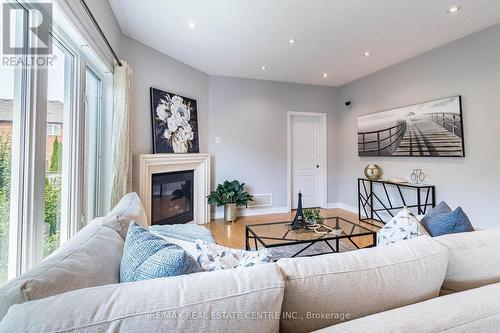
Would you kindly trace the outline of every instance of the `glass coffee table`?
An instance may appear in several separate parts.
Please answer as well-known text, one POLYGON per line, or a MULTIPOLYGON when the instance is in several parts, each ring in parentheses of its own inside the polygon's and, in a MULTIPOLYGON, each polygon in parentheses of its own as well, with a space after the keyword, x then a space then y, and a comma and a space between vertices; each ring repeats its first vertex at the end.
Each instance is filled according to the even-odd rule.
MULTIPOLYGON (((356 249, 372 247, 376 246, 377 238, 377 233, 356 223, 341 217, 336 216, 324 218, 323 224, 331 228, 336 230, 336 232, 319 233, 312 230, 306 231, 302 229, 296 230, 291 230, 289 226, 291 221, 276 222, 260 224, 246 225, 245 246, 247 250, 257 250, 261 248, 272 248, 300 244, 305 246, 289 257, 295 257, 299 256, 306 250, 318 242, 323 242, 328 246, 322 247, 328 250, 312 255, 317 255, 341 252, 340 242, 344 239, 353 244, 356 249)), ((325 231, 329 229, 321 228, 325 231)))

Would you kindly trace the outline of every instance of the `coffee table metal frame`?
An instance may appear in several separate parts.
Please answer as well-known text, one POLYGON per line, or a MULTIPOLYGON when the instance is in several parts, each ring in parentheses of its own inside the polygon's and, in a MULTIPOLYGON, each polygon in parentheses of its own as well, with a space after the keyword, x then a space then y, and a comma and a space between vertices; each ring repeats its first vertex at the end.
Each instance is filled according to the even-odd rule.
POLYGON ((259 243, 266 248, 270 248, 293 245, 300 244, 309 244, 291 256, 295 258, 316 243, 321 242, 325 242, 332 252, 327 252, 310 255, 311 256, 334 253, 339 253, 339 245, 341 239, 348 239, 357 249, 361 249, 351 238, 371 235, 373 240, 371 245, 364 247, 365 248, 375 247, 377 244, 377 235, 376 231, 371 230, 351 221, 338 216, 333 217, 328 217, 323 219, 335 219, 336 221, 335 225, 338 226, 340 221, 346 222, 352 225, 351 233, 353 232, 356 227, 366 230, 365 232, 355 234, 344 234, 340 235, 332 234, 325 234, 317 238, 308 240, 307 239, 303 240, 285 239, 288 234, 293 231, 283 227, 283 237, 271 237, 259 235, 252 227, 283 224, 281 225, 291 224, 291 221, 281 222, 275 222, 259 224, 245 225, 245 250, 259 250, 259 243), (266 240, 280 241, 276 243, 266 243, 266 240), (335 248, 328 242, 330 241, 335 241, 335 248), (252 249, 251 242, 253 238, 254 247, 252 249))

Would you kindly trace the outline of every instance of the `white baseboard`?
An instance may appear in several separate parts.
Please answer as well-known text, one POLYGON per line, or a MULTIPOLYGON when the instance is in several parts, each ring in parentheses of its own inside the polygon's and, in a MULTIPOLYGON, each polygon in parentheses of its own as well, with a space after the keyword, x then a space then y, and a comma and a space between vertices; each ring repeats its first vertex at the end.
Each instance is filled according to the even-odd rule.
POLYGON ((337 202, 335 203, 327 203, 327 205, 326 209, 333 209, 340 208, 340 206, 341 204, 337 202))
MULTIPOLYGON (((289 213, 290 211, 288 207, 257 207, 251 208, 238 208, 238 217, 247 216, 265 215, 270 214, 289 213)), ((354 213, 358 213, 357 207, 337 202, 338 203, 328 203, 326 209, 332 209, 339 208, 354 213)), ((223 208, 221 207, 216 209, 216 211, 211 213, 211 219, 218 218, 223 218, 224 214, 223 208)))
MULTIPOLYGON (((245 216, 249 216, 264 215, 271 214, 288 213, 291 211, 286 207, 274 207, 257 207, 243 208, 239 208, 237 213, 238 217, 245 216)), ((224 214, 223 208, 217 208, 216 211, 211 214, 212 219, 215 218, 223 218, 224 214)))
POLYGON ((346 210, 353 213, 358 213, 358 208, 350 205, 345 204, 338 202, 334 203, 328 203, 327 206, 328 209, 333 209, 338 208, 346 210))

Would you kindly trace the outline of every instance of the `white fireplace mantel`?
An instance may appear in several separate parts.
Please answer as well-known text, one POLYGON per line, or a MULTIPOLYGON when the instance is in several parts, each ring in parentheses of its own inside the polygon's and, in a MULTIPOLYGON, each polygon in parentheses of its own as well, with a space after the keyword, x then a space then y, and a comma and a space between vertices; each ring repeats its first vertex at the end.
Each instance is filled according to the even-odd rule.
POLYGON ((141 154, 139 157, 140 161, 139 186, 139 195, 145 207, 148 223, 151 224, 152 176, 154 174, 179 171, 194 170, 194 188, 193 199, 194 223, 199 224, 207 224, 210 220, 210 208, 206 199, 210 190, 210 156, 207 154, 141 154))

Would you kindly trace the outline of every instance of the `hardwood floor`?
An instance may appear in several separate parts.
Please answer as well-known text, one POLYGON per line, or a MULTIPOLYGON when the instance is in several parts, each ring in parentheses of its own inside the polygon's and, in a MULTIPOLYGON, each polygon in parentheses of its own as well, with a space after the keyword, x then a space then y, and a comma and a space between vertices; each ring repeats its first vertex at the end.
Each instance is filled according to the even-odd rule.
MULTIPOLYGON (((250 224, 256 224, 272 222, 288 221, 294 218, 295 211, 288 213, 241 217, 234 223, 224 221, 223 219, 215 219, 205 226, 212 232, 217 244, 232 248, 244 249, 245 237, 245 225, 250 224)), ((357 214, 341 209, 323 209, 320 214, 327 217, 339 216, 351 221, 355 222, 371 230, 378 231, 378 228, 363 222, 359 221, 357 214)), ((352 238, 353 240, 359 247, 364 247, 370 245, 373 239, 370 236, 352 238)))

